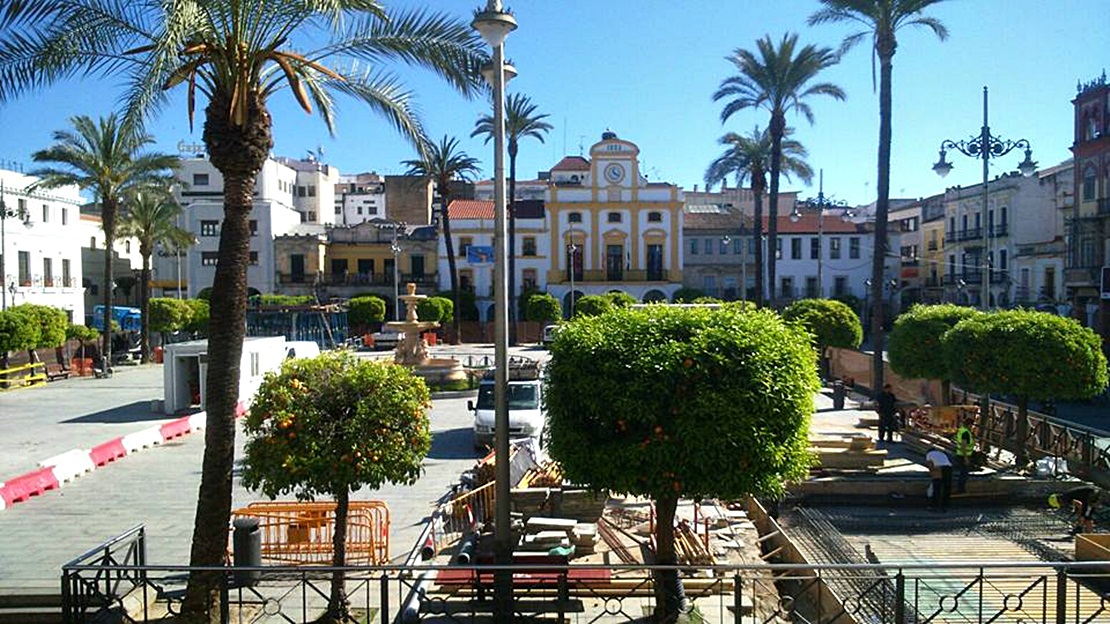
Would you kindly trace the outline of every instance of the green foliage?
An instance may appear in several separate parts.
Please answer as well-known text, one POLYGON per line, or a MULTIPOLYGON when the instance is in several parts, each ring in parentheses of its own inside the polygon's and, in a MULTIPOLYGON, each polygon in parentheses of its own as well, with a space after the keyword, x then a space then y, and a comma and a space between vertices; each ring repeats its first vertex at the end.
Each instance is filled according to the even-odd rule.
POLYGON ((689 287, 684 287, 677 290, 672 297, 672 303, 691 303, 701 297, 705 297, 706 293, 700 289, 689 287))
POLYGON ((962 320, 980 315, 979 311, 973 308, 951 304, 915 305, 897 317, 888 340, 888 353, 892 370, 903 377, 948 380, 953 379, 942 347, 942 338, 944 334, 962 320))
POLYGON ((585 295, 578 299, 575 304, 575 317, 595 316, 603 314, 613 309, 614 307, 610 299, 604 295, 585 295))
POLYGON ((100 334, 95 328, 83 325, 72 324, 66 328, 66 339, 75 339, 82 343, 91 342, 99 338, 100 334))
MULTIPOLYGON (((464 290, 459 293, 460 319, 467 321, 478 321, 480 317, 476 302, 476 294, 472 291, 464 290)), ((439 291, 436 296, 443 297, 454 301, 454 294, 450 291, 439 291)))
POLYGON ((361 360, 347 353, 328 353, 315 358, 286 360, 279 373, 267 373, 243 425, 247 435, 242 480, 248 488, 257 489, 270 498, 291 494, 305 501, 321 495, 333 496, 367 486, 376 489, 387 483, 412 485, 422 473, 422 462, 432 443, 427 410, 431 405, 429 392, 424 381, 402 366, 384 362, 361 360))
POLYGON ((724 302, 722 300, 711 296, 702 296, 694 299, 691 303, 698 304, 720 304, 724 302))
POLYGON ((610 301, 614 307, 619 308, 627 307, 638 303, 637 299, 631 295, 622 291, 611 291, 605 295, 610 301))
POLYGON ((1032 400, 1069 400, 1089 398, 1103 391, 1108 383, 1107 362, 1101 350, 1101 340, 1097 334, 1074 320, 1040 312, 1024 310, 1009 310, 985 314, 977 314, 961 321, 943 335, 942 342, 947 368, 952 374, 951 381, 969 389, 980 392, 1012 394, 1032 400))
POLYGON ((190 306, 185 300, 174 298, 159 297, 150 299, 148 303, 150 330, 161 333, 171 333, 183 329, 188 322, 192 312, 190 306))
POLYGON ((370 295, 352 298, 347 303, 348 322, 353 327, 366 327, 373 323, 379 323, 384 320, 386 311, 386 303, 384 299, 375 295, 370 295))
POLYGON ((20 305, 0 312, 0 355, 8 352, 31 349, 37 344, 40 338, 41 329, 36 319, 28 314, 26 310, 20 310, 20 305))
POLYGON ((449 323, 453 318, 453 301, 444 297, 434 296, 420 301, 417 307, 417 314, 420 321, 433 322, 437 322, 444 324, 449 323))
POLYGON ((292 307, 312 305, 316 302, 315 297, 307 295, 261 294, 250 298, 250 304, 254 306, 271 307, 292 307))
POLYGON ((197 297, 199 299, 207 301, 210 299, 212 290, 211 287, 207 287, 198 292, 197 297))
POLYGON ((601 316, 579 319, 564 326, 552 344, 545 399, 549 420, 549 452, 562 463, 569 480, 597 488, 658 498, 667 496, 736 498, 749 493, 776 495, 784 490, 784 481, 804 477, 809 465, 807 429, 818 384, 815 355, 806 334, 769 311, 746 311, 735 305, 718 309, 651 306, 641 309, 622 309, 601 316))
POLYGON ((534 292, 529 295, 525 301, 523 318, 527 321, 546 323, 556 321, 562 318, 562 308, 558 299, 549 293, 544 293, 534 292))
POLYGON ((827 347, 857 348, 862 341, 863 331, 861 322, 857 314, 847 305, 839 301, 828 299, 803 299, 791 303, 783 312, 782 316, 786 321, 799 323, 806 331, 812 335, 819 354, 824 354, 827 347))
POLYGON ((22 313, 23 313, 38 326, 37 338, 29 348, 54 348, 64 344, 66 337, 66 329, 69 325, 69 321, 66 315, 62 310, 50 306, 28 303, 24 303, 10 309, 22 313))
POLYGON ((197 298, 199 299, 188 299, 184 300, 189 309, 189 315, 183 330, 203 336, 207 334, 209 328, 210 312, 209 300, 197 298))

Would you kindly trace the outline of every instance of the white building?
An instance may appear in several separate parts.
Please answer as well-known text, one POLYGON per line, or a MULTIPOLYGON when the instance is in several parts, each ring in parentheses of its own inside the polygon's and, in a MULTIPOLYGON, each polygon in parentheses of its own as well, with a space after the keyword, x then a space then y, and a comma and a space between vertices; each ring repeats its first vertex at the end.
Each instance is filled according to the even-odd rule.
MULTIPOLYGON (((320 206, 327 206, 326 215, 334 217, 334 181, 325 185, 327 191, 321 199, 318 185, 310 198, 306 179, 315 180, 325 172, 313 170, 302 172, 268 158, 256 180, 254 205, 249 216, 251 235, 247 280, 248 288, 259 293, 274 293, 277 284, 274 237, 291 232, 301 221, 314 222, 320 218, 320 206)), ((165 296, 175 296, 179 272, 186 296, 195 297, 203 289, 211 286, 219 254, 219 240, 224 214, 223 179, 218 170, 205 158, 183 159, 177 175, 187 186, 176 191, 177 197, 184 210, 180 226, 196 236, 197 242, 181 259, 180 270, 176 255, 156 253, 154 285, 165 296)), ((335 170, 321 165, 321 169, 335 170)))
POLYGON ((0 297, 0 309, 28 302, 58 308, 66 312, 72 322, 84 323, 85 308, 83 299, 82 276, 80 206, 83 202, 77 187, 64 187, 49 190, 27 191, 39 179, 13 171, 0 169, 0 242, 0 262, 2 266, 3 288, 0 297))
MULTIPOLYGON (((840 298, 852 296, 862 300, 867 297, 873 254, 874 235, 864 225, 844 216, 844 209, 824 210, 824 215, 808 212, 803 213, 796 220, 786 216, 778 216, 777 236, 780 241, 774 299, 786 301, 803 298, 840 298)), ((896 264, 887 269, 887 279, 897 279, 896 264)))
POLYGON ((336 216, 334 210, 336 185, 341 177, 337 168, 320 163, 311 153, 307 159, 293 159, 280 156, 273 160, 295 172, 292 191, 293 207, 300 213, 301 222, 329 225, 336 224, 336 216))
POLYGON ((384 177, 374 172, 347 175, 340 175, 334 189, 334 224, 354 226, 364 222, 379 219, 388 219, 385 181, 384 177))
MULTIPOLYGON (((486 200, 455 200, 450 204, 449 211, 460 289, 474 291, 480 319, 486 321, 493 320, 493 266, 494 203, 486 200), (472 246, 477 253, 467 254, 472 246)), ((546 275, 551 263, 550 236, 543 201, 523 201, 517 203, 516 234, 516 257, 515 264, 517 296, 526 291, 547 289, 546 275)), ((438 272, 441 290, 450 290, 449 266, 443 237, 438 238, 438 272)))

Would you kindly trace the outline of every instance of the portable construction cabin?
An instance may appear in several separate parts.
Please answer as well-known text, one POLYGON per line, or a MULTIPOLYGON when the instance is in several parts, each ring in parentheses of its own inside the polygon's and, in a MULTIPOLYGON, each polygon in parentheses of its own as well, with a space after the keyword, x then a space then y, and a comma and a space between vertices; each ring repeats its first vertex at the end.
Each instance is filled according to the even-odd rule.
MULTIPOLYGON (((205 408, 208 340, 197 340, 166 345, 164 359, 164 412, 170 414, 193 407, 205 408)), ((239 392, 240 400, 247 400, 257 391, 266 372, 278 369, 283 361, 289 356, 290 346, 283 337, 249 337, 244 341, 240 369, 239 392)), ((310 348, 306 345, 294 346, 296 356, 311 356, 310 348)))

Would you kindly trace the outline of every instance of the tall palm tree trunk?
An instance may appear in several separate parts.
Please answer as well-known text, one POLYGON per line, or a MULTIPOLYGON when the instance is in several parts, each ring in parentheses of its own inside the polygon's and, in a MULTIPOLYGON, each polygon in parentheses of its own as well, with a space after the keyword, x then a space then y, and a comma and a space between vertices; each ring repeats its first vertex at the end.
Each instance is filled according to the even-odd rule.
POLYGON ((333 536, 333 564, 337 569, 333 571, 327 613, 332 622, 344 622, 349 610, 349 603, 345 587, 345 572, 341 567, 345 565, 346 559, 347 529, 349 505, 349 491, 345 488, 341 488, 336 497, 335 522, 335 530, 333 536))
POLYGON ((461 315, 459 284, 456 258, 450 226, 450 219, 448 213, 449 193, 441 190, 440 194, 443 205, 441 209, 441 216, 446 253, 448 258, 450 287, 454 299, 453 320, 453 332, 454 336, 453 343, 457 344, 461 343, 460 323, 461 315))
POLYGON ((768 278, 769 300, 773 306, 777 299, 776 292, 777 244, 777 224, 779 189, 782 154, 782 142, 786 127, 785 116, 781 114, 773 114, 769 128, 772 139, 772 146, 770 176, 770 192, 768 214, 768 278))
MULTIPOLYGON (((218 92, 208 105, 203 137, 212 163, 224 177, 224 215, 219 246, 219 256, 211 291, 206 398, 207 419, 201 481, 195 517, 190 566, 223 566, 231 507, 232 471, 234 464, 235 417, 245 325, 250 233, 248 216, 252 208, 255 180, 272 147, 272 122, 263 100, 252 92, 246 122, 239 127, 230 122, 230 97, 218 92)), ((183 609, 190 614, 208 613, 210 618, 218 616, 218 609, 208 607, 218 604, 220 574, 192 573, 189 579, 183 609)))
POLYGON ((753 187, 754 203, 754 235, 756 249, 755 258, 755 298, 757 307, 763 307, 765 302, 764 265, 764 258, 762 241, 763 233, 763 216, 762 191, 756 191, 753 187))
POLYGON ((151 275, 150 260, 150 254, 145 252, 142 255, 142 262, 140 292, 141 322, 140 337, 140 354, 141 362, 146 363, 150 361, 150 339, 149 316, 150 284, 151 275))
POLYGON ((518 147, 515 141, 510 141, 508 147, 509 171, 507 209, 508 223, 508 248, 508 342, 509 346, 515 346, 517 333, 516 321, 518 316, 517 303, 515 260, 515 197, 516 175, 516 158, 518 147))
POLYGON ((887 228, 889 205, 890 167, 892 132, 892 70, 893 40, 887 45, 888 53, 882 49, 883 43, 879 43, 880 65, 880 124, 878 154, 878 174, 877 179, 878 195, 876 206, 875 232, 870 293, 871 303, 870 331, 872 352, 872 396, 876 397, 884 385, 883 334, 883 285, 885 258, 887 243, 887 228))
POLYGON ((111 326, 114 317, 113 310, 113 258, 117 212, 118 208, 114 200, 105 198, 102 202, 102 224, 105 235, 105 257, 103 307, 104 305, 102 344, 103 370, 107 371, 111 364, 112 353, 111 352, 113 332, 111 326))

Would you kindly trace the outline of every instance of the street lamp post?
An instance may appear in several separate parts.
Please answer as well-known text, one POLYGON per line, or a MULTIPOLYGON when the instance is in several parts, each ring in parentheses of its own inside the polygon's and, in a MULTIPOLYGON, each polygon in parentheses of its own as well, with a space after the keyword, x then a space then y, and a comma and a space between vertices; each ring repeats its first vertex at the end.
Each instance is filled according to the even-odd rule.
POLYGON ((989 184, 989 159, 1004 156, 1016 148, 1024 148, 1026 158, 1017 166, 1022 175, 1028 177, 1036 171, 1036 162, 1031 159, 1031 147, 1029 141, 1023 138, 1016 141, 1005 140, 991 134, 988 122, 988 88, 983 86, 983 124, 979 135, 958 142, 946 139, 941 142, 938 161, 933 165, 933 170, 942 177, 946 176, 954 166, 946 160, 946 150, 953 149, 967 156, 982 159, 982 200, 981 221, 983 250, 980 259, 982 274, 981 297, 980 305, 984 311, 990 308, 990 264, 988 260, 991 229, 988 225, 989 184))
POLYGON ((569 231, 569 244, 567 248, 569 255, 567 259, 569 279, 570 280, 569 307, 569 319, 574 317, 576 299, 575 294, 575 280, 576 264, 578 248, 574 240, 574 231, 572 227, 569 231))
MULTIPOLYGON (((493 85, 494 131, 495 244, 494 317, 495 375, 494 397, 495 415, 495 540, 495 561, 499 566, 510 566, 512 554, 510 506, 509 427, 507 396, 508 372, 508 300, 506 198, 504 162, 505 158, 504 90, 506 79, 516 73, 504 63, 504 39, 518 26, 512 14, 502 8, 500 0, 488 0, 484 10, 476 13, 471 25, 493 49, 492 67, 483 67, 483 76, 493 85)), ((512 585, 511 572, 505 567, 495 572, 495 614, 498 622, 511 621, 512 585)))
POLYGON ((799 205, 807 209, 816 209, 818 217, 817 275, 818 287, 817 298, 824 298, 823 261, 825 250, 824 232, 823 228, 826 209, 842 209, 843 211, 840 216, 841 220, 848 221, 853 215, 852 211, 847 208, 847 203, 842 200, 833 200, 823 195, 823 168, 819 174, 819 192, 817 197, 797 204, 790 215, 791 221, 797 223, 801 218, 801 214, 798 209, 799 205))

